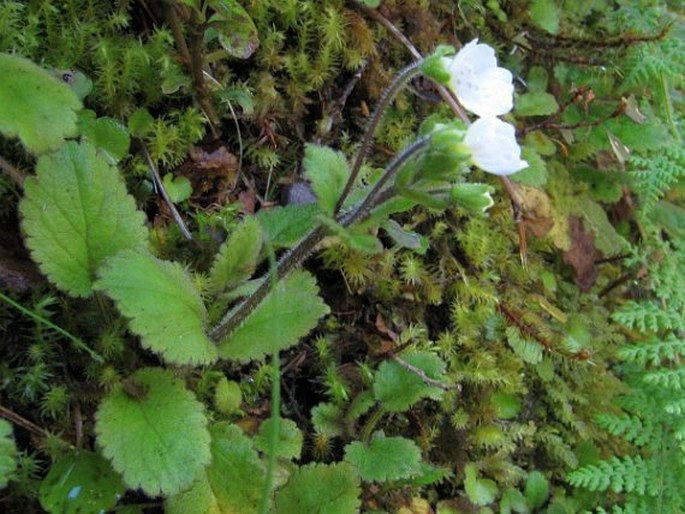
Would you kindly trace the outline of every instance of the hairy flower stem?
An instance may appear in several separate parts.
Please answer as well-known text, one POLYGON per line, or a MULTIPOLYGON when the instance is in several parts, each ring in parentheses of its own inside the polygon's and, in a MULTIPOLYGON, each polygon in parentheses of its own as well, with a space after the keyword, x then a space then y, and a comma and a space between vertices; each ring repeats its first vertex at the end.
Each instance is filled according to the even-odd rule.
MULTIPOLYGON (((306 259, 326 235, 325 227, 319 225, 311 231, 281 258, 254 292, 224 316, 217 326, 210 332, 209 337, 216 342, 220 341, 237 328, 267 295, 272 286, 272 282, 280 280, 297 267, 306 259)), ((392 196, 392 188, 386 185, 390 179, 394 177, 401 167, 417 154, 429 146, 430 140, 430 135, 418 140, 398 154, 388 166, 382 176, 363 200, 350 211, 337 217, 336 221, 345 228, 369 217, 375 207, 392 196)))
POLYGON ((269 510, 269 502, 273 485, 273 480, 276 463, 278 445, 280 438, 280 403, 281 399, 280 388, 280 360, 278 351, 272 354, 272 378, 271 411, 271 418, 272 422, 269 443, 266 474, 260 506, 259 514, 267 514, 269 510))
POLYGON ((366 444, 370 443, 373 432, 377 424, 386 412, 384 408, 379 405, 373 412, 369 417, 364 426, 360 435, 360 440, 366 444))
POLYGON ((388 106, 402 88, 413 78, 420 74, 420 66, 423 61, 417 61, 401 70, 395 77, 393 81, 383 93, 378 103, 362 140, 361 145, 352 167, 350 175, 341 195, 336 204, 334 211, 335 216, 339 213, 357 178, 362 165, 363 164, 373 139, 376 130, 388 106))
POLYGON ((161 2, 165 13, 166 19, 170 26, 174 38, 184 62, 191 72, 192 80, 198 103, 207 117, 213 136, 218 139, 217 127, 219 123, 219 118, 211 102, 209 91, 205 82, 203 73, 204 65, 204 25, 199 22, 197 12, 191 9, 191 25, 188 30, 190 45, 187 44, 181 27, 181 23, 176 12, 174 2, 161 2))

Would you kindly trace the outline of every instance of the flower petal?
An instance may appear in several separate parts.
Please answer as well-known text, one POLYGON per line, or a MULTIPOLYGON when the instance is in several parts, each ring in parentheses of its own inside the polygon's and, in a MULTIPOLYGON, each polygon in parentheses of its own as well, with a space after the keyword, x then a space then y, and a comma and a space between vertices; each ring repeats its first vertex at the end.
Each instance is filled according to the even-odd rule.
POLYGON ((480 44, 474 40, 465 45, 453 58, 443 57, 441 61, 445 69, 450 75, 449 86, 465 108, 479 116, 492 116, 505 114, 513 108, 513 90, 512 75, 508 70, 498 67, 494 49, 486 44, 480 44))
POLYGON ((479 44, 478 39, 474 39, 463 47, 454 58, 455 66, 461 66, 465 65, 470 67, 475 72, 498 66, 494 49, 486 44, 479 44))
POLYGON ((516 172, 528 166, 527 162, 520 159, 521 149, 515 138, 515 128, 493 116, 479 119, 468 127, 464 142, 471 152, 471 159, 474 164, 487 172, 499 175, 508 175, 516 172))

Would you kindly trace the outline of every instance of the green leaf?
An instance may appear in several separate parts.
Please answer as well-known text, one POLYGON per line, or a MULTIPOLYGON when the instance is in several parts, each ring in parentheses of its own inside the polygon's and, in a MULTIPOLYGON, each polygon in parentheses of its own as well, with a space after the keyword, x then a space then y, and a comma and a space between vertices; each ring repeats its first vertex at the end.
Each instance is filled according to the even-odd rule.
POLYGON ((522 158, 528 162, 529 166, 509 177, 515 182, 527 186, 539 188, 547 183, 547 170, 546 163, 538 153, 527 145, 522 148, 522 158))
POLYGON ((201 299, 189 277, 179 264, 160 260, 153 256, 132 251, 123 251, 107 261, 100 271, 100 279, 96 284, 96 288, 104 291, 115 301, 120 312, 131 319, 130 328, 141 337, 141 345, 159 354, 168 362, 197 365, 211 363, 217 359, 217 348, 205 335, 204 328, 207 314, 201 299))
POLYGON ((540 155, 549 156, 556 154, 557 147, 555 143, 545 134, 540 130, 535 130, 525 135, 525 145, 533 150, 540 155))
MULTIPOLYGON (((533 66, 529 70, 525 80, 526 81, 527 89, 534 92, 543 92, 547 90, 549 79, 547 70, 541 66, 533 66)), ((533 131, 538 133, 541 131, 533 131)))
MULTIPOLYGON (((375 398, 382 403, 385 409, 396 412, 406 410, 423 398, 440 399, 444 393, 442 389, 427 384, 415 373, 406 369, 396 362, 388 360, 381 363, 375 376, 373 387, 375 398)), ((445 364, 438 356, 425 352, 417 352, 409 354, 404 354, 400 357, 409 364, 422 370, 429 378, 440 381, 444 380, 445 364)))
POLYGON ((91 452, 74 452, 63 456, 52 465, 47 475, 41 483, 39 491, 39 499, 42 507, 48 512, 58 514, 75 514, 87 512, 105 512, 113 508, 124 493, 126 488, 119 475, 115 473, 108 461, 99 455, 91 452))
POLYGON ((369 445, 356 441, 346 445, 344 460, 356 468, 362 480, 367 481, 382 481, 403 479, 418 475, 422 471, 421 462, 421 452, 414 442, 408 439, 400 437, 391 437, 375 436, 369 445))
POLYGON ((465 470, 465 479, 464 484, 466 493, 470 501, 477 505, 482 506, 488 505, 494 501, 497 495, 498 489, 496 483, 492 480, 479 478, 477 470, 474 464, 467 464, 465 470))
POLYGON ((312 464, 299 468, 292 476, 286 485, 276 493, 274 514, 353 514, 359 512, 361 490, 356 476, 352 467, 345 463, 327 464, 312 464))
POLYGON ((545 476, 539 471, 533 471, 528 474, 525 489, 525 496, 528 502, 529 507, 534 510, 537 509, 543 505, 547 499, 550 493, 550 487, 549 482, 545 476))
POLYGON ((513 352, 524 361, 531 364, 537 364, 541 362, 543 355, 542 346, 536 342, 521 336, 521 335, 517 328, 511 327, 507 327, 505 331, 507 336, 507 340, 513 352))
POLYGON ((312 409, 311 414, 312 423, 317 433, 326 435, 328 437, 332 437, 341 436, 344 432, 343 414, 338 406, 332 403, 320 403, 312 409))
POLYGON ((106 259, 125 249, 143 249, 148 245, 143 213, 137 210, 133 198, 127 194, 123 181, 116 169, 108 165, 91 144, 67 142, 58 152, 43 156, 38 160, 36 177, 26 179, 25 194, 20 206, 28 247, 43 273, 57 286, 75 296, 86 296, 91 294, 96 271, 106 259))
POLYGON ((219 344, 219 353, 222 358, 238 360, 243 362, 263 358, 265 354, 270 354, 293 345, 315 327, 319 319, 329 312, 329 307, 319 298, 315 278, 307 272, 298 270, 279 282, 276 286, 247 318, 244 323, 219 344))
POLYGON ((146 136, 152 130, 154 123, 154 119, 150 113, 144 108, 139 108, 131 114, 128 120, 128 130, 133 137, 142 138, 146 136))
POLYGON ((398 485, 407 485, 413 487, 422 487, 442 480, 451 474, 449 469, 447 468, 436 467, 425 462, 420 462, 420 470, 418 474, 409 478, 400 480, 395 483, 398 485))
POLYGON ((261 210, 256 216, 261 223, 264 234, 264 238, 271 243, 274 248, 292 247, 309 232, 312 230, 317 223, 317 217, 319 213, 318 205, 314 204, 308 205, 292 205, 265 210, 261 210))
POLYGON ((183 202, 191 196, 192 192, 192 187, 190 181, 187 177, 183 176, 174 177, 172 173, 166 173, 163 178, 163 184, 169 196, 170 200, 175 203, 183 202))
POLYGON ((510 419, 515 417, 519 414, 521 407, 521 401, 514 395, 498 391, 493 394, 491 398, 491 402, 495 409, 497 417, 504 419, 510 419))
POLYGON ((329 147, 307 144, 303 161, 306 175, 311 182, 322 211, 329 216, 333 216, 335 206, 341 195, 350 173, 346 157, 340 152, 335 151, 329 147))
POLYGON ((217 292, 233 288, 249 279, 255 271, 263 244, 261 224, 255 217, 247 217, 234 231, 222 245, 215 259, 209 275, 209 286, 212 291, 217 292))
POLYGON ((331 232, 337 236, 348 247, 358 252, 370 255, 380 253, 383 249, 382 243, 373 235, 366 233, 368 229, 362 226, 356 225, 348 228, 344 227, 328 216, 322 215, 319 218, 320 222, 331 232))
POLYGON ((69 88, 73 90, 79 99, 83 100, 93 90, 93 82, 89 77, 79 70, 71 68, 72 69, 56 70, 52 70, 52 75, 59 79, 61 81, 68 85, 69 88))
POLYGON ((203 406, 183 384, 168 371, 157 368, 142 368, 130 378, 146 392, 142 398, 136 398, 119 389, 105 396, 96 414, 96 429, 98 443, 102 446, 104 455, 111 460, 115 470, 121 473, 129 488, 141 488, 148 496, 171 495, 188 488, 210 462, 210 438, 203 406))
POLYGON ((95 112, 86 109, 79 114, 79 130, 80 134, 94 145, 109 164, 114 165, 122 159, 128 154, 130 143, 130 137, 127 129, 115 119, 107 117, 97 118, 95 112))
POLYGON ((211 463, 189 490, 172 497, 167 501, 166 507, 169 514, 199 514, 214 513, 218 514, 231 513, 252 514, 257 512, 262 495, 265 469, 249 438, 245 436, 237 426, 224 422, 213 425, 210 429, 211 437, 211 463))
POLYGON ((523 494, 518 489, 509 488, 504 492, 500 501, 500 514, 510 514, 511 512, 515 512, 519 514, 528 514, 530 511, 527 501, 523 494))
POLYGON ((545 92, 532 92, 522 94, 517 97, 515 105, 515 113, 519 116, 541 116, 553 114, 559 110, 559 107, 554 96, 545 92))
POLYGON ((495 191, 494 187, 485 184, 477 183, 461 183, 453 185, 450 194, 456 205, 462 208, 472 215, 480 215, 487 211, 494 203, 491 194, 495 191))
MULTIPOLYGON (((223 514, 217 498, 207 477, 207 473, 203 471, 198 478, 188 490, 169 497, 165 503, 164 513, 168 514, 223 514)), ((246 514, 254 511, 245 510, 246 514)))
POLYGON ((649 212, 649 219, 654 223, 670 234, 673 238, 681 240, 685 237, 685 209, 672 203, 662 200, 655 205, 649 212))
POLYGON ((15 442, 12 433, 12 425, 7 421, 3 419, 0 419, 0 490, 7 486, 6 485, 16 469, 16 457, 17 451, 15 442))
POLYGON ((82 108, 81 100, 71 88, 48 71, 41 68, 32 62, 19 56, 0 53, 0 132, 7 137, 18 136, 29 151, 39 154, 58 149, 66 139, 77 135, 77 117, 76 112, 82 108))
POLYGON ((617 232, 615 228, 609 220, 605 210, 598 203, 593 201, 589 196, 585 195, 575 201, 578 201, 576 212, 583 216, 585 229, 590 228, 595 236, 594 243, 595 247, 599 250, 606 256, 613 256, 629 250, 629 243, 621 236, 617 232))
POLYGON ((242 402, 242 392, 238 383, 234 381, 229 381, 225 376, 220 378, 215 388, 214 397, 214 406, 216 410, 224 414, 233 414, 238 413, 242 402))
POLYGON ((417 254, 424 255, 428 248, 429 244, 428 238, 416 232, 406 230, 398 223, 394 220, 391 219, 384 222, 382 227, 398 246, 414 250, 417 254))
POLYGON ((533 0, 529 8, 530 17, 534 24, 552 34, 557 34, 559 31, 559 25, 561 14, 561 9, 554 0, 533 0))
POLYGON ((243 7, 236 0, 210 0, 209 4, 215 12, 208 20, 208 27, 205 32, 205 41, 217 39, 221 45, 231 56, 242 59, 248 59, 255 51, 259 45, 258 33, 253 21, 243 7))
MULTIPOLYGON (((278 444, 276 450, 277 456, 289 459, 299 458, 302 449, 303 437, 301 432, 295 422, 289 419, 281 418, 279 421, 279 431, 278 444)), ((271 444, 271 439, 273 431, 273 419, 271 417, 260 424, 259 431, 254 442, 256 448, 264 453, 269 451, 271 444)))
POLYGON ((250 115, 254 113, 254 97, 251 92, 243 87, 237 87, 233 88, 225 89, 217 93, 217 95, 221 100, 230 104, 235 101, 241 108, 245 114, 250 115))

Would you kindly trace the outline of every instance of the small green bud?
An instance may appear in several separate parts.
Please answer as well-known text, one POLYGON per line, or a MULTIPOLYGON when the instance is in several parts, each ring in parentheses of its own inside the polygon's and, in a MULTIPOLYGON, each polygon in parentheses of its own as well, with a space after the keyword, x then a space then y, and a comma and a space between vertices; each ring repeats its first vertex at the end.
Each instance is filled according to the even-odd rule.
POLYGON ((420 161, 416 176, 421 179, 454 181, 470 158, 470 153, 463 143, 465 133, 459 124, 450 124, 436 123, 431 134, 430 145, 420 161))
POLYGON ((214 397, 214 405, 216 410, 224 414, 233 414, 238 411, 242 402, 242 393, 239 386, 236 382, 227 380, 226 377, 222 377, 219 381, 216 386, 214 397))
POLYGON ((78 97, 82 100, 93 90, 93 83, 91 79, 81 71, 71 68, 72 69, 60 70, 55 70, 52 72, 54 76, 65 83, 75 92, 78 97))
POLYGON ((485 184, 475 183, 461 183, 454 186, 451 191, 452 198, 458 206, 462 207, 473 214, 482 214, 495 203, 490 195, 495 191, 493 187, 485 184))
POLYGON ((421 66, 421 70, 424 75, 440 84, 446 85, 450 82, 451 75, 449 71, 445 66, 443 59, 443 57, 454 54, 457 51, 452 47, 448 45, 439 45, 431 55, 425 58, 421 66))

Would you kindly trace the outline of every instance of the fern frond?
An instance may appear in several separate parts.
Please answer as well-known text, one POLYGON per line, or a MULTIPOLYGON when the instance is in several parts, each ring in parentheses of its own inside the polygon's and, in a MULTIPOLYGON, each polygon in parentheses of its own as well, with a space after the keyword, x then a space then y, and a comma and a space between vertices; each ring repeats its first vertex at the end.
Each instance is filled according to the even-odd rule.
POLYGON ((659 80, 662 75, 676 79, 685 73, 685 41, 677 37, 668 37, 659 41, 647 43, 635 47, 626 58, 627 65, 625 71, 624 88, 629 88, 659 80))
POLYGON ((680 143, 673 143, 667 145, 658 152, 651 152, 645 155, 633 155, 629 162, 632 170, 630 173, 635 191, 639 194, 642 201, 642 210, 649 211, 673 185, 685 175, 685 150, 680 143))
POLYGON ((685 322, 682 313, 655 303, 630 301, 623 306, 612 315, 613 320, 630 328, 639 330, 642 332, 654 332, 672 330, 682 330, 685 326, 685 322))
POLYGON ((654 478, 658 476, 658 471, 655 466, 655 460, 645 460, 640 456, 633 457, 627 456, 622 458, 613 457, 596 465, 589 465, 569 473, 568 480, 572 485, 589 489, 593 491, 602 491, 611 490, 616 493, 627 492, 634 492, 640 495, 656 496, 658 492, 654 478))
POLYGON ((651 372, 645 373, 643 380, 648 384, 655 385, 665 389, 678 392, 685 389, 685 367, 682 367, 674 369, 667 369, 661 368, 651 372))
POLYGON ((626 414, 618 415, 605 413, 597 416, 596 420, 599 426, 603 428, 613 435, 621 437, 627 441, 632 442, 638 446, 642 446, 648 443, 654 437, 659 436, 658 432, 659 428, 653 425, 647 421, 643 422, 639 417, 626 414))
POLYGON ((662 340, 658 338, 653 338, 635 345, 626 346, 618 350, 618 356, 626 362, 635 363, 641 367, 652 366, 658 366, 666 362, 673 362, 685 355, 685 342, 671 333, 662 340))

